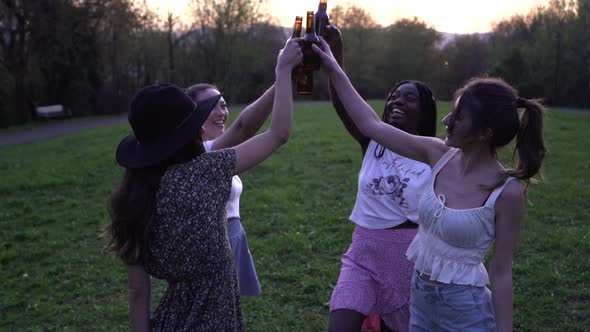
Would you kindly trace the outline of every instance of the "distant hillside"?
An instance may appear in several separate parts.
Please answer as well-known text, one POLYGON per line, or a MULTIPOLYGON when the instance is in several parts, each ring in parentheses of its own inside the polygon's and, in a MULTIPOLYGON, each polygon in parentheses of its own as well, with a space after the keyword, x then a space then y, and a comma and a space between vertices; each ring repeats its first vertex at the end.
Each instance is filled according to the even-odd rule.
MULTIPOLYGON (((464 34, 441 32, 439 31, 443 38, 442 39, 437 46, 442 49, 447 43, 452 42, 455 38, 464 34)), ((480 36, 480 38, 484 39, 488 39, 491 35, 491 34, 492 33, 489 32, 485 33, 476 33, 474 34, 480 36)))
MULTIPOLYGON (((452 33, 438 31, 442 36, 442 40, 436 45, 440 48, 442 48, 450 42, 451 42, 457 37, 466 34, 452 33)), ((285 38, 291 37, 290 36, 292 32, 292 27, 283 27, 285 38)), ((475 33, 475 34, 480 36, 481 38, 486 39, 490 37, 491 33, 487 32, 488 33, 475 33)))

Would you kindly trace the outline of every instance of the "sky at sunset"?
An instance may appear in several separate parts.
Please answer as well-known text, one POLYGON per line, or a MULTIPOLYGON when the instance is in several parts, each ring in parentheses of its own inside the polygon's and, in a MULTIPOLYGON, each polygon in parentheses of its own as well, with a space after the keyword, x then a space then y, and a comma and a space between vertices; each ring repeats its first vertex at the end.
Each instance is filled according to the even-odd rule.
MULTIPOLYGON (((442 32, 461 33, 487 32, 491 30, 492 23, 511 16, 517 13, 524 14, 528 13, 531 8, 548 4, 549 0, 426 0, 399 1, 391 0, 328 0, 328 12, 332 6, 341 5, 346 8, 349 4, 353 4, 365 8, 379 25, 387 26, 400 18, 412 18, 416 16, 421 20, 432 26, 437 30, 442 32)), ((305 16, 306 10, 317 10, 318 0, 267 0, 264 10, 274 17, 275 23, 285 26, 291 26, 296 15, 305 16)), ((181 16, 189 10, 187 5, 190 0, 145 0, 150 9, 163 13, 170 11, 177 15, 181 16)))

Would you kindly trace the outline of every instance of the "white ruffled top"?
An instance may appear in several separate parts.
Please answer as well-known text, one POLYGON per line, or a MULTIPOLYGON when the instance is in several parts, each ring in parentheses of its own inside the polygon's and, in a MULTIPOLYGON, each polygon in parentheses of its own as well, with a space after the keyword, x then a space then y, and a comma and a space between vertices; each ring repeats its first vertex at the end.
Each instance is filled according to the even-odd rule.
POLYGON ((407 258, 414 262, 416 270, 423 274, 429 275, 431 280, 435 280, 443 283, 451 283, 465 285, 484 286, 489 283, 489 277, 483 262, 485 256, 495 239, 495 201, 512 177, 508 178, 504 183, 493 191, 483 206, 469 209, 454 209, 446 207, 444 195, 436 195, 434 188, 436 176, 451 158, 456 154, 459 149, 451 149, 441 158, 433 168, 429 182, 425 189, 418 206, 419 214, 418 222, 420 226, 417 234, 406 252, 407 258))

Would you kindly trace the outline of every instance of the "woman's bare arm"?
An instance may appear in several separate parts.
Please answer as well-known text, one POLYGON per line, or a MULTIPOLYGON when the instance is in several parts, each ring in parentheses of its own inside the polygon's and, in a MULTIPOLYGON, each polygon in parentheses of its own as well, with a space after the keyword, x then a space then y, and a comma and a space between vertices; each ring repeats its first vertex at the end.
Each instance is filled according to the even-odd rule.
POLYGON ((313 45, 314 50, 320 55, 322 62, 327 70, 331 81, 343 104, 345 109, 360 132, 388 149, 405 157, 426 163, 432 166, 440 159, 449 148, 441 141, 435 138, 412 135, 387 124, 381 121, 370 106, 366 103, 354 88, 344 72, 337 63, 332 54, 329 47, 325 41, 321 39, 322 48, 313 45))
MULTIPOLYGON (((364 155, 368 146, 370 139, 361 133, 352 120, 345 109, 339 97, 337 92, 334 88, 332 83, 329 80, 329 85, 330 97, 337 114, 341 120, 345 128, 349 133, 359 144, 364 155)), ((343 52, 343 42, 340 30, 336 27, 332 25, 327 25, 325 31, 325 36, 324 36, 332 51, 335 59, 341 68, 344 69, 343 52)))
POLYGON ((264 132, 235 147, 236 153, 236 173, 240 173, 250 168, 255 166, 267 158, 280 146, 288 141, 290 135, 292 124, 293 100, 291 82, 291 74, 293 67, 302 61, 302 53, 298 43, 302 38, 293 38, 288 40, 285 46, 279 55, 275 71, 276 75, 273 111, 270 127, 264 132))
POLYGON ((215 139, 210 150, 217 150, 235 146, 242 143, 256 134, 260 129, 272 111, 275 91, 275 85, 273 84, 270 88, 263 93, 258 99, 246 107, 227 130, 222 135, 215 139))
POLYGON ((495 232, 496 238, 494 246, 494 251, 490 268, 490 280, 494 310, 496 318, 497 331, 501 332, 508 331, 512 331, 513 325, 513 279, 512 266, 513 260, 520 234, 521 226, 524 220, 525 202, 525 197, 524 190, 521 184, 517 181, 512 180, 497 199, 495 208, 496 212, 495 225, 495 232))
POLYGON ((142 265, 127 265, 128 279, 129 303, 131 330, 135 332, 145 332, 150 330, 150 307, 151 285, 149 274, 147 273, 142 265))

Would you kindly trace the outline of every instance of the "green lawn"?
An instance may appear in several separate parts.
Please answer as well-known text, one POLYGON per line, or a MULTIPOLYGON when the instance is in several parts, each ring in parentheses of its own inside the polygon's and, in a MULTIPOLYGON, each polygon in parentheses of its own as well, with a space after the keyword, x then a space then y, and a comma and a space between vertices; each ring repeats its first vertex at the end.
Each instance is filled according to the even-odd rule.
MULTIPOLYGON (((97 236, 107 220, 105 205, 107 196, 119 179, 121 172, 114 160, 114 147, 128 131, 125 125, 111 127, 0 149, 0 292, 0 331, 80 331, 123 331, 128 329, 126 271, 116 257, 102 251, 105 241, 97 236)), ((354 225, 347 220, 352 208, 356 192, 356 179, 361 159, 360 149, 345 131, 330 106, 297 107, 292 138, 288 144, 262 165, 243 175, 244 189, 241 212, 263 289, 262 297, 244 299, 244 311, 250 331, 323 331, 327 329, 329 296, 339 274, 341 255, 348 246, 354 225)), ((550 154, 546 164, 545 181, 530 188, 529 205, 522 239, 514 265, 515 293, 515 326, 518 331, 585 331, 590 329, 590 170, 590 116, 568 113, 548 113, 546 133, 550 154)), ((165 283, 157 282, 152 301, 155 306, 165 283)), ((448 111, 448 104, 441 103, 440 117, 448 111)), ((374 104, 381 111, 382 101, 374 104)))

